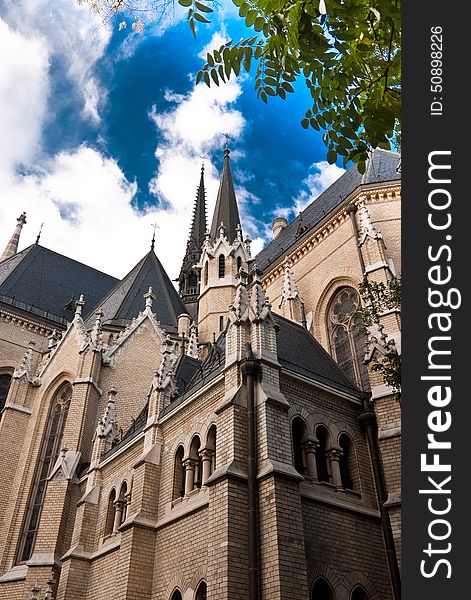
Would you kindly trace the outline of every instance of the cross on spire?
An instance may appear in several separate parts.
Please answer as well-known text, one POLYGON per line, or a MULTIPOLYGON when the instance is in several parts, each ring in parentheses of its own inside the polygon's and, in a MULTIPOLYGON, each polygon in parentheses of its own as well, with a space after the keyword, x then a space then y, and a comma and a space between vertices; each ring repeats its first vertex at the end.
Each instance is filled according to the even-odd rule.
POLYGON ((151 224, 151 226, 153 229, 153 235, 151 243, 151 250, 154 250, 155 243, 155 239, 156 229, 160 228, 157 224, 156 222, 155 222, 151 224))

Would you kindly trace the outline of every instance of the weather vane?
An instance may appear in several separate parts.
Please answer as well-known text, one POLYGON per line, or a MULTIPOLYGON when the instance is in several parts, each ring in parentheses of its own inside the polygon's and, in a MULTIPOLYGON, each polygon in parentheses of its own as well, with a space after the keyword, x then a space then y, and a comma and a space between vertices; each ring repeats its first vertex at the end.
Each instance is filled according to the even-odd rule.
POLYGON ((226 139, 226 148, 228 148, 228 146, 229 140, 230 140, 234 139, 227 133, 223 133, 223 135, 226 139))

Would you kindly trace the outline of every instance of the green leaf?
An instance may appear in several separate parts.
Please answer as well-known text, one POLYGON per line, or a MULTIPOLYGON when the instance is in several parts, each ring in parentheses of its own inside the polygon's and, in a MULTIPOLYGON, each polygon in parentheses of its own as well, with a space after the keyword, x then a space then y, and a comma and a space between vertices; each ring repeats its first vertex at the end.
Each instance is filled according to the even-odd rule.
POLYGON ((210 87, 210 79, 208 71, 204 71, 203 76, 205 82, 208 87, 210 87))
POLYGON ((210 71, 211 77, 216 85, 219 86, 218 74, 216 69, 213 69, 210 71))
POLYGON ((216 62, 220 63, 222 62, 222 58, 220 52, 216 50, 213 51, 214 58, 216 62))
POLYGON ((192 0, 178 0, 178 2, 181 6, 186 7, 190 7, 192 4, 193 3, 192 0))
POLYGON ((306 119, 302 119, 301 124, 304 129, 308 129, 309 127, 309 119, 305 118, 306 119))
POLYGON ((265 77, 264 80, 265 84, 271 86, 276 86, 278 85, 278 81, 274 78, 269 76, 267 77, 265 77))
POLYGON ((203 76, 203 71, 200 70, 197 74, 196 77, 196 84, 198 84, 201 80, 203 76))
POLYGON ((194 14, 194 18, 198 21, 204 23, 210 23, 210 21, 204 17, 204 16, 200 14, 195 12, 194 14))
POLYGON ((289 82, 285 81, 282 82, 282 87, 288 92, 292 93, 294 92, 294 88, 289 82))
POLYGON ((239 10, 239 14, 241 17, 245 17, 251 8, 250 4, 246 3, 243 3, 239 10))
POLYGON ((197 9, 203 12, 208 13, 209 13, 213 12, 213 9, 207 6, 196 0, 195 1, 195 5, 197 9))
POLYGON ((208 65, 212 67, 215 63, 213 58, 210 53, 207 53, 207 61, 208 65))
POLYGON ((275 96, 276 94, 276 92, 272 88, 268 86, 264 86, 264 88, 263 88, 267 95, 268 94, 270 96, 275 96))
POLYGON ((327 160, 329 163, 330 164, 334 164, 337 160, 337 152, 333 150, 329 150, 327 154, 327 160))
POLYGON ((265 23, 265 19, 262 17, 257 17, 255 21, 254 28, 257 31, 261 31, 265 23))
POLYGON ((191 18, 189 20, 189 25, 195 39, 196 39, 196 33, 194 20, 195 19, 191 18))
POLYGON ((315 118, 313 117, 311 117, 309 121, 312 128, 313 127, 315 130, 320 131, 320 128, 315 118))
POLYGON ((247 27, 251 27, 254 24, 258 14, 258 10, 252 9, 248 11, 245 21, 247 26, 247 27))
POLYGON ((254 53, 255 58, 258 59, 262 56, 263 52, 263 50, 262 46, 258 46, 260 45, 256 46, 254 53))

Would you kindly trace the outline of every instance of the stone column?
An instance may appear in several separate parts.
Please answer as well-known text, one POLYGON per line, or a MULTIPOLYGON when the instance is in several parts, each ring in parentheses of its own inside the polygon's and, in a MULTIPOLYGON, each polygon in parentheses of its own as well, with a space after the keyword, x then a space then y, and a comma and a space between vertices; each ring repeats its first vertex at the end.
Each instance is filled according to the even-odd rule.
POLYGON ((213 458, 214 456, 214 451, 209 449, 204 449, 199 452, 202 460, 202 485, 204 486, 211 475, 213 458))
POLYGON ((196 460, 190 458, 186 458, 183 462, 185 469, 185 495, 187 495, 193 490, 194 486, 194 478, 195 474, 196 460))
POLYGON ((113 526, 113 532, 117 532, 122 522, 123 513, 125 506, 125 501, 119 499, 115 501, 113 505, 115 510, 113 526))
POLYGON ((332 482, 334 486, 338 488, 342 488, 342 482, 341 477, 340 466, 339 462, 342 451, 338 448, 331 448, 326 454, 330 464, 330 468, 332 476, 332 482))
POLYGON ((310 437, 305 439, 302 445, 303 450, 305 454, 306 458, 308 474, 308 478, 312 481, 318 481, 317 465, 315 456, 316 450, 320 443, 314 437, 310 437))

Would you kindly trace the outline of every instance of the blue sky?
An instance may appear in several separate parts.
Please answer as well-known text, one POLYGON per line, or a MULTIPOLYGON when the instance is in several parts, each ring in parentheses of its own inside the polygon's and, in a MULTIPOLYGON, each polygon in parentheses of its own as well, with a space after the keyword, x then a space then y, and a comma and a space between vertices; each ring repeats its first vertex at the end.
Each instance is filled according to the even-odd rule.
POLYGON ((325 149, 318 132, 305 130, 299 125, 310 99, 302 84, 284 101, 275 98, 267 106, 255 97, 252 75, 244 75, 218 88, 193 83, 195 74, 202 65, 203 50, 247 34, 232 5, 225 5, 214 17, 211 26, 200 26, 196 41, 180 11, 161 28, 147 22, 142 36, 128 29, 119 31, 117 22, 106 24, 72 0, 24 0, 20 2, 5 1, 0 9, 0 50, 7 59, 0 81, 0 129, 4 132, 0 146, 0 245, 6 243, 18 215, 26 209, 28 222, 23 231, 22 248, 33 242, 43 221, 42 244, 121 278, 148 250, 154 222, 158 224, 156 250, 170 276, 176 278, 184 251, 201 163, 204 155, 209 219, 215 199, 225 140, 223 134, 229 132, 233 173, 245 231, 253 240, 254 253, 270 240, 271 220, 280 213, 291 219, 343 171, 325 162, 325 149))

